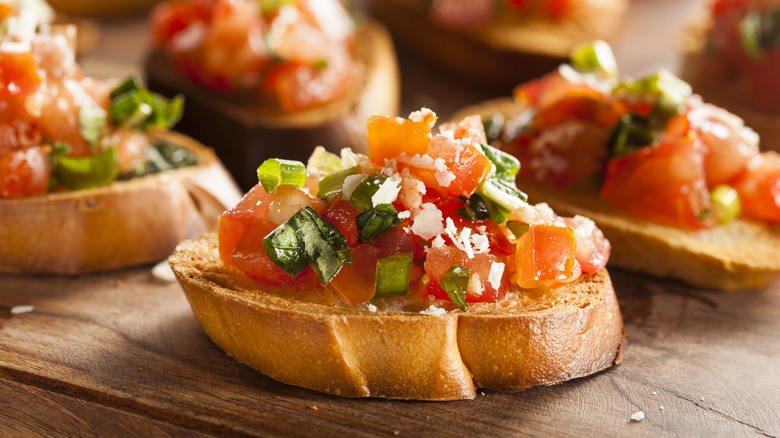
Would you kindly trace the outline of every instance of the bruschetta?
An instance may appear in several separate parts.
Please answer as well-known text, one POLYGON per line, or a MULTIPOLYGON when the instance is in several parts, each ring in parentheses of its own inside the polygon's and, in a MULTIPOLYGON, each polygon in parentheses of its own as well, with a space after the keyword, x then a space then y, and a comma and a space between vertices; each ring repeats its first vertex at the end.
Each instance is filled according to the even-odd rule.
POLYGON ((344 149, 339 156, 318 149, 307 164, 271 158, 258 168, 260 182, 238 204, 220 216, 219 231, 181 244, 168 260, 202 327, 213 340, 231 356, 282 382, 341 396, 439 400, 474 398, 477 387, 514 392, 538 385, 550 385, 597 372, 620 362, 623 333, 621 314, 605 268, 611 246, 591 220, 581 217, 560 217, 545 205, 530 205, 514 184, 517 160, 485 144, 485 135, 478 116, 442 126, 434 135, 435 113, 424 109, 403 118, 380 116, 370 117, 367 127, 370 157, 344 149))
POLYGON ((465 108, 460 114, 480 114, 488 125, 492 145, 519 158, 524 165, 517 176, 533 200, 545 201, 562 214, 580 214, 594 219, 613 245, 611 265, 663 277, 673 277, 695 286, 718 289, 740 289, 762 287, 780 276, 780 205, 775 195, 780 179, 780 156, 775 152, 758 152, 758 137, 739 117, 706 102, 692 92, 689 85, 665 70, 639 79, 619 79, 610 48, 604 41, 582 46, 573 52, 572 62, 541 78, 519 86, 512 97, 465 108))
POLYGON ((592 0, 588 1, 566 0, 465 0, 373 0, 368 3, 371 12, 388 27, 398 43, 419 54, 426 60, 470 83, 503 91, 509 90, 520 81, 547 73, 566 60, 571 49, 578 43, 594 39, 609 39, 618 33, 629 2, 625 0, 592 0))
POLYGON ((733 112, 745 120, 747 124, 757 131, 761 138, 761 147, 780 151, 780 90, 775 83, 780 71, 780 38, 780 26, 776 18, 780 12, 780 2, 759 0, 719 0, 707 3, 707 9, 697 17, 685 34, 681 77, 690 83, 694 90, 705 98, 733 112))
POLYGON ((255 164, 271 157, 305 160, 317 144, 336 150, 346 145, 365 151, 364 121, 372 114, 394 114, 398 111, 399 93, 398 68, 391 39, 383 27, 358 15, 350 15, 338 0, 304 0, 293 2, 211 0, 174 0, 155 7, 151 17, 152 38, 156 48, 148 57, 145 67, 151 88, 169 95, 182 93, 187 97, 188 110, 179 126, 182 131, 213 147, 244 189, 255 185, 255 164))
POLYGON ((78 274, 161 260, 167 257, 179 241, 216 227, 213 215, 240 197, 237 187, 211 151, 188 138, 166 131, 181 116, 182 98, 170 101, 149 92, 138 80, 131 78, 124 81, 92 79, 83 75, 75 61, 74 52, 65 35, 47 32, 25 9, 0 16, 5 33, 0 36, 0 267, 1 271, 78 274))

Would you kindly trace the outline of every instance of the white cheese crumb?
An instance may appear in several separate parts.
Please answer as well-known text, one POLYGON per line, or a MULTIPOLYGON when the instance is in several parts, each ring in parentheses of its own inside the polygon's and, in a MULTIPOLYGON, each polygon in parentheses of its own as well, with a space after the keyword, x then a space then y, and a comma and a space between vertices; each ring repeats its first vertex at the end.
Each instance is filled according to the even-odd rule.
POLYGON ((662 410, 664 410, 664 406, 661 405, 659 409, 662 410))
POLYGON ((344 180, 342 188, 343 198, 347 200, 351 198, 352 194, 357 187, 366 177, 366 176, 362 174, 354 175, 347 176, 344 180))
POLYGON ((342 165, 345 169, 357 166, 358 164, 357 158, 354 152, 349 148, 343 148, 340 154, 342 162, 342 165))
POLYGON ((441 235, 437 235, 432 242, 432 247, 437 248, 437 247, 441 247, 445 245, 445 241, 442 237, 441 235))
POLYGON ((421 314, 432 316, 440 316, 446 314, 446 310, 442 308, 439 308, 432 304, 431 306, 426 309, 419 312, 421 314))
POLYGON ((500 262, 493 262, 490 269, 489 274, 488 281, 495 290, 499 290, 503 273, 505 268, 505 264, 500 262))
POLYGON ((419 110, 411 112, 408 118, 412 121, 416 122, 427 123, 430 127, 434 126, 437 119, 436 114, 428 108, 424 107, 419 110))
POLYGON ((469 281, 467 285, 467 293, 476 297, 481 296, 484 290, 483 286, 478 273, 474 273, 474 274, 470 276, 469 281))
POLYGON ((426 169, 432 169, 430 170, 436 169, 435 162, 431 156, 427 154, 419 155, 421 154, 417 154, 412 157, 409 160, 412 165, 419 168, 426 169))
POLYGON ((418 236, 425 240, 429 240, 441 234, 445 230, 442 223, 443 219, 443 213, 433 204, 429 203, 425 203, 415 217, 412 226, 412 231, 418 236))
POLYGON ((654 391, 653 390, 652 395, 657 395, 657 393, 658 392, 654 391))
POLYGON ((489 251, 489 239, 485 236, 481 234, 474 234, 470 236, 471 242, 474 247, 474 254, 480 254, 485 253, 489 251))
POLYGON ((372 197, 372 203, 374 207, 381 204, 390 204, 396 200, 400 191, 401 177, 394 175, 384 180, 372 197))
POLYGON ((704 401, 704 397, 701 397, 700 400, 703 401, 704 401))
POLYGON ((638 422, 642 421, 645 417, 645 415, 643 411, 638 411, 634 413, 633 413, 630 418, 632 422, 638 422))
POLYGON ((370 312, 377 312, 378 309, 377 308, 375 305, 369 303, 367 306, 367 310, 370 312))
POLYGON ((186 52, 195 49, 207 35, 207 27, 202 21, 194 21, 183 30, 175 34, 171 40, 170 46, 174 52, 186 52))
POLYGON ((411 212, 407 210, 406 210, 399 212, 397 216, 401 219, 409 218, 411 216, 411 212))
POLYGON ((10 309, 11 314, 15 315, 27 313, 32 312, 35 308, 31 305, 16 305, 18 306, 14 306, 10 309))
POLYGON ((450 172, 442 158, 437 158, 434 163, 436 169, 435 176, 438 183, 441 187, 448 187, 456 178, 454 174, 450 172))
MULTIPOLYGON (((471 243, 470 237, 471 233, 471 228, 465 227, 462 231, 460 235, 460 240, 466 253, 468 258, 470 259, 474 258, 474 252, 471 243)), ((452 221, 449 217, 447 221, 452 221)))
POLYGON ((154 278, 164 281, 168 282, 172 282, 176 281, 176 277, 170 267, 167 260, 163 260, 155 265, 152 269, 151 273, 154 278))

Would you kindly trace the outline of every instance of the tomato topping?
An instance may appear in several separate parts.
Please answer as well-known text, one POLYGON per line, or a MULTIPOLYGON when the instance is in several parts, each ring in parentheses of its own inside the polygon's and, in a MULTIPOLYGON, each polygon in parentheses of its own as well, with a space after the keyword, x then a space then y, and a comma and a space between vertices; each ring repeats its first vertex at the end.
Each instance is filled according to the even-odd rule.
POLYGON ((41 79, 36 70, 36 62, 31 51, 17 53, 13 52, 3 52, 0 58, 0 88, 3 99, 6 95, 27 94, 41 84, 41 79))
POLYGON ((741 175, 734 183, 734 187, 738 192, 742 201, 742 211, 745 216, 759 220, 780 223, 780 155, 774 151, 768 151, 754 157, 749 164, 746 172, 741 175))
POLYGON ((599 271, 605 267, 611 251, 611 245, 602 232, 591 219, 580 216, 576 216, 571 218, 563 218, 564 223, 568 226, 572 228, 576 238, 576 251, 575 256, 580 266, 583 273, 594 273, 599 271))
POLYGON ((172 39, 176 34, 185 30, 194 23, 199 23, 208 24, 211 20, 211 8, 215 5, 215 0, 172 0, 158 5, 153 10, 150 17, 151 27, 153 31, 152 39, 155 44, 161 45, 166 43, 172 39))
POLYGON ((530 226, 529 230, 518 239, 517 243, 516 266, 517 284, 524 288, 533 288, 571 281, 579 276, 581 269, 575 257, 577 241, 574 231, 569 227, 564 227, 552 224, 535 224, 530 226))
POLYGON ((374 297, 376 290, 376 271, 377 261, 380 257, 378 249, 372 245, 361 245, 353 250, 352 255, 353 260, 351 265, 344 265, 339 272, 330 282, 327 287, 337 293, 348 303, 353 306, 358 305, 374 297))
POLYGON ((708 213, 710 205, 709 194, 705 184, 703 158, 704 149, 700 142, 689 138, 674 142, 667 142, 643 148, 631 154, 613 159, 608 165, 601 193, 603 198, 625 208, 635 215, 660 223, 683 226, 694 229, 704 228, 713 225, 714 219, 708 213))
POLYGON ((368 138, 368 151, 372 162, 377 166, 384 166, 385 159, 394 159, 403 153, 410 157, 426 154, 431 138, 431 128, 429 124, 396 117, 384 116, 374 116, 369 119, 367 124, 368 138))
POLYGON ((50 175, 50 169, 48 156, 50 148, 38 146, 21 149, 6 153, 0 153, 0 197, 19 197, 46 194, 48 190, 50 175))
POLYGON ((354 248, 359 245, 357 241, 359 233, 355 219, 362 211, 346 200, 340 199, 331 204, 322 214, 323 217, 333 223, 346 238, 349 246, 354 248))
POLYGON ((469 269, 470 283, 476 285, 475 289, 467 289, 466 302, 494 302, 505 295, 507 288, 505 266, 501 268, 501 274, 496 284, 490 281, 491 268, 496 263, 500 263, 500 259, 496 255, 486 254, 476 254, 473 258, 469 258, 466 253, 457 248, 448 246, 430 248, 425 261, 425 271, 430 279, 423 294, 434 296, 439 299, 449 299, 446 292, 440 287, 440 282, 452 265, 458 266, 469 269))
POLYGON ((263 239, 277 227, 265 219, 255 219, 244 224, 245 229, 236 243, 230 258, 232 264, 241 270, 248 276, 258 282, 271 285, 280 285, 289 283, 293 280, 288 274, 274 264, 267 255, 264 249, 263 239))
POLYGON ((238 241, 241 237, 249 224, 256 218, 263 218, 267 216, 269 205, 273 201, 273 197, 265 191, 261 184, 258 184, 248 192, 237 205, 225 212, 220 216, 218 229, 219 241, 219 250, 221 259, 224 263, 232 265, 232 255, 238 241))

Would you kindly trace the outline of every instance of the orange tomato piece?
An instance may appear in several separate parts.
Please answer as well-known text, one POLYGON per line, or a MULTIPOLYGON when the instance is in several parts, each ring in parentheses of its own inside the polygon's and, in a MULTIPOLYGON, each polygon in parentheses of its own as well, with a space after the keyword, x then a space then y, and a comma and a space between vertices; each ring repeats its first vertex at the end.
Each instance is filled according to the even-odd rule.
POLYGON ((378 259, 381 258, 378 249, 372 245, 368 244, 363 244, 352 250, 352 265, 344 265, 341 269, 326 287, 335 292, 350 305, 355 306, 360 304, 374 297, 376 290, 376 268, 378 259))
POLYGON ((780 223, 780 155, 774 151, 767 151, 753 158, 749 164, 747 170, 735 180, 734 186, 740 196, 743 216, 759 220, 780 223))
POLYGON ((431 139, 431 128, 429 124, 396 117, 384 116, 372 116, 367 123, 369 156, 376 166, 384 166, 385 159, 392 159, 403 153, 411 157, 418 154, 422 155, 426 153, 431 139))
POLYGON ((42 146, 36 146, 16 150, 8 153, 0 154, 0 197, 20 197, 36 195, 41 195, 47 193, 50 179, 49 148, 42 146))
POLYGON ((607 166, 605 178, 601 191, 602 198, 629 211, 635 215, 656 222, 684 228, 699 229, 713 226, 715 221, 712 215, 707 214, 710 208, 710 200, 705 180, 704 157, 704 146, 693 138, 687 137, 674 142, 665 142, 643 148, 633 153, 611 160, 607 166))
POLYGON ((530 226, 529 230, 517 240, 516 265, 516 284, 523 288, 534 288, 559 283, 566 283, 574 280, 580 276, 581 269, 575 257, 577 241, 574 231, 569 227, 564 227, 552 224, 536 224, 530 226))

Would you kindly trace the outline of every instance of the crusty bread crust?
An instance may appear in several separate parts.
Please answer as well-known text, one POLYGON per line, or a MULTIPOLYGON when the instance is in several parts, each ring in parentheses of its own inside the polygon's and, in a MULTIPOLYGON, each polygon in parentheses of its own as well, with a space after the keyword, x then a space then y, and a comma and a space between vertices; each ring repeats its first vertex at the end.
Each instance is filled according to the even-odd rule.
POLYGON ((427 17, 423 6, 424 2, 396 0, 374 0, 369 3, 372 13, 388 26, 396 40, 464 80, 494 89, 508 89, 523 80, 539 76, 552 70, 567 60, 571 49, 578 43, 595 39, 609 39, 618 32, 628 5, 628 0, 608 0, 595 3, 589 2, 576 2, 571 16, 561 20, 549 19, 529 19, 521 24, 500 19, 488 26, 469 30, 452 29, 434 24, 427 17))
POLYGON ((80 274, 163 260, 170 254, 178 242, 216 228, 217 216, 238 201, 241 195, 234 182, 211 150, 183 135, 168 132, 153 134, 155 138, 167 140, 196 153, 199 160, 198 165, 113 183, 104 187, 21 198, 0 199, 0 271, 63 274, 80 274))
MULTIPOLYGON (((547 202, 557 213, 565 215, 582 215, 593 219, 613 246, 609 266, 622 268, 661 277, 672 277, 697 287, 728 290, 760 288, 780 278, 780 226, 739 219, 728 225, 701 231, 691 231, 658 224, 636 217, 600 198, 598 184, 593 181, 587 181, 565 189, 558 189, 521 179, 517 186, 529 195, 529 202, 547 202)), ((465 115, 478 114, 484 116, 500 113, 511 118, 523 109, 510 98, 502 98, 466 108, 454 116, 452 120, 461 120, 465 115)))
POLYGON ((164 53, 158 50, 151 53, 145 65, 150 88, 167 95, 183 93, 187 100, 187 109, 177 129, 215 148, 222 161, 233 174, 241 186, 247 189, 256 184, 256 165, 269 158, 297 159, 305 162, 318 144, 337 152, 345 146, 363 153, 367 152, 366 119, 375 114, 397 114, 399 109, 399 71, 391 38, 383 26, 369 20, 361 26, 357 36, 354 51, 355 58, 360 65, 357 86, 353 87, 344 98, 325 105, 306 109, 293 113, 282 112, 276 103, 257 100, 242 100, 212 93, 193 83, 178 72, 164 53))
MULTIPOLYGON (((169 262, 190 303, 196 318, 210 338, 231 356, 281 382, 342 396, 435 400, 475 398, 476 388, 488 388, 503 391, 517 391, 540 385, 550 385, 595 373, 621 361, 620 348, 624 337, 622 319, 607 270, 553 290, 533 290, 515 293, 496 303, 472 304, 467 312, 453 311, 437 316, 420 314, 432 302, 404 297, 379 298, 372 301, 379 309, 372 313, 365 305, 354 308, 341 304, 334 294, 323 289, 295 290, 260 286, 219 260, 217 236, 213 233, 179 244, 169 262)), ((453 308, 450 303, 436 302, 438 306, 453 308)))

